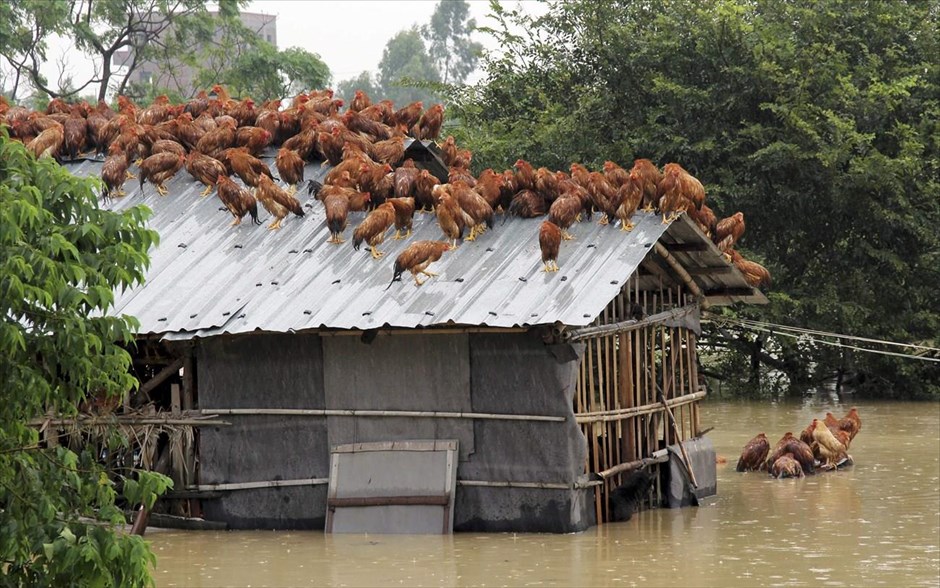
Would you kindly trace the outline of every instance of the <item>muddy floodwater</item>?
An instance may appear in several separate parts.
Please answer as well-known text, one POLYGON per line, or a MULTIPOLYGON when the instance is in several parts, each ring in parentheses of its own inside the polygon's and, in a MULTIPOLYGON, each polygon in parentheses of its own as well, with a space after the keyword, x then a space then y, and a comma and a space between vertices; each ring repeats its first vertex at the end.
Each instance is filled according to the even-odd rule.
POLYGON ((733 470, 742 446, 757 432, 765 431, 772 444, 788 430, 797 434, 814 418, 829 410, 841 417, 850 406, 819 400, 805 403, 709 402, 703 406, 702 425, 716 427, 708 434, 727 463, 718 465, 718 496, 703 507, 642 512, 626 523, 609 524, 573 535, 517 534, 459 534, 452 536, 325 535, 320 532, 202 532, 150 530, 147 535, 158 558, 155 575, 158 586, 585 586, 940 586, 940 403, 857 402, 863 425, 850 450, 855 467, 796 480, 775 480, 758 473, 739 474, 733 470))

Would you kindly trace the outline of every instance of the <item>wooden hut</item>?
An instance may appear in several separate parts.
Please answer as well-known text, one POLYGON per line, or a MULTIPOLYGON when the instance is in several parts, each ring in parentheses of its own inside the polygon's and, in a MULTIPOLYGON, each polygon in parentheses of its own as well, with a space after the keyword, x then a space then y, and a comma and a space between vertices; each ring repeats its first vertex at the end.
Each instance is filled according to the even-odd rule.
MULTIPOLYGON (((446 255, 430 269, 440 274, 418 288, 410 281, 390 284, 393 260, 408 242, 386 241, 386 256, 378 262, 350 245, 330 245, 321 206, 310 197, 305 218, 289 218, 278 232, 247 224, 232 228, 217 199, 197 196, 202 186, 182 175, 168 183, 169 196, 136 190, 109 205, 117 209, 143 202, 155 211, 149 225, 161 234, 144 284, 117 297, 114 312, 136 316, 141 323, 134 364, 143 385, 127 404, 156 406, 159 413, 148 418, 190 431, 169 460, 178 484, 170 498, 179 513, 226 523, 231 528, 323 528, 327 514, 331 448, 344 444, 422 439, 459 441, 454 530, 572 532, 610 519, 610 493, 633 468, 656 463, 653 453, 699 433, 698 403, 706 394, 698 369, 696 343, 702 306, 765 301, 686 216, 666 225, 653 213, 637 213, 633 232, 585 221, 570 229, 576 239, 562 243, 558 273, 542 273, 537 236, 539 219, 510 219, 446 255), (661 393, 676 419, 678 432, 669 425, 661 393)), ((416 216, 414 239, 442 239, 433 215, 416 216)), ((78 175, 98 174, 100 162, 72 166, 78 175)), ((347 236, 365 213, 351 213, 347 236)), ((662 500, 658 484, 651 502, 662 500)), ((307 176, 323 172, 310 165, 307 176)))

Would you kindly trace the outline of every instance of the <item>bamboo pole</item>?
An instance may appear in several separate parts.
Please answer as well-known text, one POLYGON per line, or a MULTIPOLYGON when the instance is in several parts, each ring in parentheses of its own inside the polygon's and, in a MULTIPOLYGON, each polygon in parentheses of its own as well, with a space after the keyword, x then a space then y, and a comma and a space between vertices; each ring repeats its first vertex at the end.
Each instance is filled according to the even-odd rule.
POLYGON ((186 487, 186 490, 193 491, 229 491, 281 487, 324 485, 329 483, 329 478, 307 478, 305 479, 277 480, 233 483, 203 484, 197 484, 186 487))
POLYGON ((669 458, 667 454, 660 457, 651 457, 620 464, 603 471, 597 473, 597 475, 605 479, 614 475, 642 468, 649 465, 667 462, 669 458))
POLYGON ((680 318, 697 310, 698 305, 692 304, 682 307, 662 311, 639 320, 629 319, 610 324, 583 327, 565 331, 564 337, 568 342, 601 337, 622 332, 627 332, 662 324, 666 322, 680 318))
POLYGON ((351 409, 283 409, 261 408, 214 408, 205 410, 201 412, 219 415, 267 415, 290 416, 323 416, 380 417, 439 418, 523 421, 562 422, 566 421, 566 417, 545 415, 524 415, 492 413, 457 412, 435 411, 406 411, 351 409))
POLYGON ((226 426, 231 424, 230 422, 214 419, 209 414, 202 418, 189 418, 159 417, 153 416, 145 417, 112 415, 110 416, 81 416, 70 418, 34 419, 27 424, 32 427, 41 427, 46 424, 50 426, 66 426, 76 424, 84 426, 117 425, 170 425, 193 426, 226 426))

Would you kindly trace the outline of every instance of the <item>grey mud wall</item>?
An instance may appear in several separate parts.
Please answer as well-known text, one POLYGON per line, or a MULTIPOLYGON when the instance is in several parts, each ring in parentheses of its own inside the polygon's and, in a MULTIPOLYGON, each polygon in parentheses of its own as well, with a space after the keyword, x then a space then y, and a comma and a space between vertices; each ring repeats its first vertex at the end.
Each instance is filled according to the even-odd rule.
MULTIPOLYGON (((586 460, 586 443, 573 417, 572 402, 582 346, 546 347, 539 338, 523 333, 489 334, 419 334, 379 335, 367 344, 355 336, 268 334, 198 340, 196 358, 199 408, 288 408, 435 411, 562 416, 564 423, 442 418, 224 415, 231 426, 201 428, 199 439, 199 484, 328 478, 331 446, 348 443, 416 439, 459 439, 458 480, 505 482, 539 482, 568 485, 568 489, 499 488, 457 485, 454 526, 459 531, 574 532, 594 525, 593 491, 573 488, 586 460)), ((327 485, 311 485, 229 491, 203 503, 207 519, 227 522, 232 528, 277 529, 324 528, 327 485)))

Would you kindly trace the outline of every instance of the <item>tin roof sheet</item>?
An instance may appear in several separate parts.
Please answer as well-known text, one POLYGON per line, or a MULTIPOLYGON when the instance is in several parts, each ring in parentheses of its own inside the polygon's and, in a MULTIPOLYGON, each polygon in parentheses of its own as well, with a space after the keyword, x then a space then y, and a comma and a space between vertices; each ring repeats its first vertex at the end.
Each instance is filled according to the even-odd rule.
MULTIPOLYGON (((429 269, 440 274, 418 288, 406 273, 402 281, 390 285, 395 257, 411 242, 424 239, 439 240, 443 236, 432 214, 415 214, 414 234, 406 241, 385 240, 382 260, 372 260, 366 246, 356 252, 351 245, 351 231, 367 213, 350 212, 345 245, 329 244, 323 207, 302 189, 298 194, 307 214, 302 218, 290 216, 276 232, 246 222, 231 228, 231 217, 215 195, 200 197, 203 186, 183 171, 167 183, 168 194, 160 197, 149 184, 142 193, 133 179, 124 186, 128 195, 103 204, 114 211, 143 203, 154 211, 148 225, 160 233, 160 243, 150 251, 150 264, 144 284, 117 294, 112 313, 138 317, 141 334, 160 334, 173 339, 257 331, 288 332, 315 329, 359 329, 453 325, 508 327, 561 323, 571 326, 589 325, 620 290, 655 244, 668 231, 670 241, 709 241, 685 218, 664 226, 657 215, 639 212, 633 219, 637 228, 628 233, 592 222, 577 223, 570 231, 577 238, 561 243, 558 273, 543 273, 537 234, 542 219, 497 218, 495 227, 476 240, 447 253, 429 269)), ((102 162, 87 160, 67 166, 78 176, 97 176, 102 162)), ((686 262, 727 266, 716 249, 686 262)), ((747 287, 737 270, 720 275, 728 287, 747 287)), ((305 178, 322 178, 328 170, 317 163, 306 166, 305 178)), ((267 212, 259 205, 259 219, 270 222, 267 212)), ((273 168, 273 153, 266 158, 273 168)))

